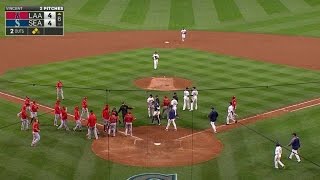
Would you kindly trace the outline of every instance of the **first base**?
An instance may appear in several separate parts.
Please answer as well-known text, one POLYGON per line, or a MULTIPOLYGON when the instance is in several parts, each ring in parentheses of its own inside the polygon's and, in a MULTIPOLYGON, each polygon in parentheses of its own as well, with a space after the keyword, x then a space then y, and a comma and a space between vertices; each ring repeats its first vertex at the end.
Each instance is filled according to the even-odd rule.
POLYGON ((154 145, 158 146, 162 144, 160 143, 154 143, 154 145))
POLYGON ((168 41, 163 42, 167 44, 171 42, 168 41))

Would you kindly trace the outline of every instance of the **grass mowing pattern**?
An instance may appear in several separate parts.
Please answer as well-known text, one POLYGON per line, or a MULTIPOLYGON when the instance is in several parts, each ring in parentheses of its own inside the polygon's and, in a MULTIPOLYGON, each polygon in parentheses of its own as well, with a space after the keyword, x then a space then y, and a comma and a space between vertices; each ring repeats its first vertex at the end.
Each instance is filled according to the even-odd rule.
MULTIPOLYGON (((190 0, 185 1, 179 0, 161 0, 161 2, 156 2, 153 0, 141 0, 137 1, 123 0, 119 1, 111 0, 94 1, 90 0, 71 0, 51 1, 35 0, 25 1, 8 0, 5 2, 0 2, 0 24, 4 26, 3 15, 4 6, 8 4, 13 5, 32 5, 44 3, 55 4, 62 3, 66 10, 65 15, 65 32, 94 31, 104 31, 125 30, 132 29, 136 30, 147 29, 181 29, 183 25, 188 29, 199 29, 225 31, 258 32, 256 33, 276 33, 296 35, 320 36, 320 31, 317 25, 319 21, 320 13, 319 1, 315 0, 296 0, 292 1, 288 0, 259 0, 255 1, 249 0, 204 0, 200 1, 190 0)), ((0 36, 4 36, 4 29, 0 27, 0 36)))
POLYGON ((288 12, 288 9, 278 0, 258 0, 258 1, 260 4, 265 10, 268 14, 271 14, 284 12, 288 12))
POLYGON ((176 29, 182 29, 182 27, 189 27, 194 25, 194 18, 192 4, 192 0, 174 0, 176 1, 171 1, 170 18, 169 28, 176 29))
POLYGON ((98 0, 100 1, 94 0, 88 0, 84 6, 83 5, 79 11, 79 15, 80 14, 87 16, 91 16, 95 17, 99 15, 101 11, 102 11, 109 1, 110 0, 98 0))
POLYGON ((122 22, 126 22, 134 24, 143 24, 144 20, 145 20, 146 14, 148 10, 150 2, 150 0, 137 0, 139 1, 134 0, 130 0, 130 1, 127 7, 122 16, 121 21, 122 22))
POLYGON ((239 9, 233 0, 226 0, 222 1, 218 0, 213 0, 215 7, 216 7, 218 16, 220 21, 225 22, 223 21, 228 21, 237 20, 242 18, 242 16, 239 10, 239 9))
MULTIPOLYGON (((283 148, 282 162, 286 165, 286 169, 278 171, 275 170, 273 166, 273 160, 275 144, 250 130, 244 127, 236 129, 232 130, 232 132, 218 134, 218 138, 222 140, 225 144, 225 149, 222 154, 217 160, 219 161, 219 167, 228 167, 228 158, 231 158, 236 168, 236 172, 228 174, 220 173, 220 178, 223 179, 237 178, 242 179, 255 179, 259 176, 259 179, 289 179, 293 176, 297 179, 313 179, 320 175, 318 167, 305 160, 302 160, 303 164, 299 164, 294 160, 288 160, 287 157, 291 153, 283 148), (233 142, 234 144, 229 144, 229 142, 233 142), (249 169, 255 169, 252 171, 249 169)), ((296 132, 300 138, 302 145, 299 152, 301 156, 318 163, 320 162, 319 153, 314 150, 320 147, 320 142, 315 142, 316 138, 320 138, 320 134, 317 129, 320 128, 319 124, 315 124, 314 116, 318 116, 320 111, 320 106, 301 111, 288 114, 284 116, 265 121, 263 121, 250 125, 248 127, 274 140, 278 140, 282 144, 284 148, 290 148, 286 146, 290 141, 292 132, 296 132)))
MULTIPOLYGON (((273 167, 273 158, 274 144, 244 127, 216 135, 224 143, 224 149, 221 155, 215 159, 190 167, 156 168, 146 168, 125 166, 103 160, 94 155, 91 150, 91 141, 85 139, 85 132, 71 132, 59 131, 51 125, 52 115, 44 115, 40 117, 41 139, 37 148, 31 148, 30 145, 32 136, 30 131, 21 133, 19 124, 9 127, 0 129, 0 155, 2 163, 0 165, 0 177, 10 177, 10 179, 93 179, 108 179, 113 180, 122 179, 126 179, 131 176, 141 173, 155 172, 164 173, 177 173, 180 179, 193 180, 209 179, 213 177, 216 179, 228 179, 232 178, 247 179, 289 179, 293 176, 299 179, 314 179, 320 175, 317 167, 303 159, 301 164, 286 159, 290 152, 283 150, 282 160, 286 166, 286 170, 275 171, 273 167), (254 171, 249 170, 254 168, 254 171)), ((275 119, 260 122, 248 126, 251 128, 273 139, 277 139, 281 144, 286 145, 291 138, 290 134, 294 131, 298 133, 302 143, 300 155, 316 162, 320 162, 320 153, 315 150, 320 148, 320 134, 318 130, 320 127, 316 117, 319 117, 320 107, 314 107, 309 109, 292 113, 275 119)), ((20 108, 18 104, 12 104, 0 99, 0 107, 3 111, 0 115, 0 128, 14 122, 19 122, 16 115, 20 108)), ((69 126, 73 126, 74 123, 69 122, 69 126)))
POLYGON ((55 63, 10 71, 2 76, 3 80, 40 84, 45 86, 36 86, 21 84, 16 84, 1 82, 0 89, 23 97, 27 95, 49 106, 53 106, 55 101, 55 84, 60 78, 68 88, 64 89, 66 100, 62 103, 70 108, 81 104, 81 99, 86 95, 89 99, 89 107, 99 114, 106 101, 112 106, 119 107, 122 101, 126 101, 129 105, 134 107, 134 113, 137 117, 136 125, 147 125, 150 121, 146 118, 147 114, 145 101, 149 94, 159 95, 160 99, 165 95, 171 97, 174 92, 162 92, 141 90, 134 86, 133 80, 141 77, 174 76, 190 79, 199 90, 199 110, 192 112, 182 112, 182 91, 178 93, 180 100, 179 110, 181 117, 178 122, 178 126, 191 127, 198 129, 208 128, 207 114, 214 105, 220 114, 219 123, 225 123, 226 109, 231 97, 236 94, 238 101, 238 116, 244 117, 263 112, 319 96, 320 88, 314 84, 303 84, 283 86, 269 86, 276 84, 292 84, 303 82, 318 81, 320 77, 319 72, 241 59, 187 49, 159 49, 160 56, 159 69, 154 72, 152 62, 149 57, 153 50, 151 49, 138 50, 93 57, 71 61, 55 63), (92 88, 98 90, 90 90, 92 88))
POLYGON ((311 6, 316 6, 320 5, 320 1, 316 0, 303 0, 311 6))

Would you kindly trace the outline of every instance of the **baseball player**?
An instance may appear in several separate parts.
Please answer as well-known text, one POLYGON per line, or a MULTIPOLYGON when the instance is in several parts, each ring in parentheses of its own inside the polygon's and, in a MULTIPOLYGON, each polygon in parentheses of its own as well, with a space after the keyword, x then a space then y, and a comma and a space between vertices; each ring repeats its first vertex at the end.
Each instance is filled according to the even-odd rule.
POLYGON ((237 103, 236 96, 233 96, 231 100, 233 108, 234 108, 234 113, 236 111, 237 103))
POLYGON ((24 105, 21 110, 17 115, 19 118, 20 116, 21 124, 21 128, 22 132, 24 130, 28 130, 29 126, 28 116, 26 110, 26 106, 24 105))
POLYGON ((105 107, 102 112, 102 116, 104 125, 104 132, 107 132, 107 130, 109 127, 110 122, 109 120, 110 116, 109 111, 109 105, 105 105, 105 107))
POLYGON ((62 100, 64 100, 63 89, 62 90, 63 84, 61 81, 62 80, 59 80, 56 85, 57 101, 61 95, 62 100))
POLYGON ((90 114, 88 118, 87 124, 88 128, 88 139, 91 139, 92 134, 92 132, 97 140, 98 138, 96 124, 97 120, 96 116, 93 112, 91 109, 90 114))
POLYGON ((39 108, 35 101, 33 101, 31 107, 31 118, 36 118, 37 117, 37 113, 39 108))
POLYGON ((148 116, 150 119, 153 114, 153 109, 154 111, 153 106, 154 99, 152 95, 151 93, 147 99, 147 104, 148 116))
POLYGON ((118 115, 119 117, 118 112, 114 106, 111 112, 112 115, 114 113, 118 120, 118 123, 121 124, 121 122, 118 117, 118 115))
POLYGON ((215 110, 213 106, 211 109, 212 110, 209 114, 208 117, 210 121, 210 123, 215 134, 216 132, 217 134, 217 132, 215 124, 216 121, 218 116, 218 112, 216 111, 215 110))
POLYGON ((160 106, 160 101, 158 95, 155 95, 155 102, 159 104, 160 106))
POLYGON ((196 88, 197 87, 193 87, 192 89, 191 96, 191 106, 190 111, 195 110, 193 109, 197 110, 197 100, 198 92, 196 88))
POLYGON ((153 124, 155 119, 156 120, 158 121, 158 125, 161 125, 160 118, 160 104, 157 104, 159 103, 155 101, 154 103, 153 101, 153 104, 154 108, 152 109, 154 109, 152 121, 152 125, 153 124))
POLYGON ((113 135, 111 136, 115 137, 116 127, 118 119, 118 116, 116 116, 116 112, 112 112, 112 114, 109 119, 110 123, 110 126, 108 130, 108 134, 109 136, 112 131, 113 135))
POLYGON ((300 147, 300 140, 296 133, 292 133, 292 135, 293 137, 288 145, 288 146, 292 146, 292 150, 290 155, 289 158, 290 159, 292 159, 292 157, 294 154, 298 162, 301 162, 301 160, 298 154, 298 150, 300 147))
POLYGON ((156 70, 158 65, 158 61, 160 56, 159 55, 157 52, 156 50, 152 56, 152 58, 154 62, 154 69, 156 70))
POLYGON ((174 97, 173 95, 173 98, 170 103, 172 110, 174 110, 175 114, 176 117, 177 115, 177 108, 178 102, 174 97))
POLYGON ((183 111, 186 109, 186 106, 189 111, 190 109, 190 94, 189 89, 187 86, 185 90, 184 89, 184 94, 183 99, 184 97, 183 111))
POLYGON ((181 33, 181 38, 184 43, 186 37, 187 31, 185 28, 182 28, 181 33))
POLYGON ((67 112, 67 108, 63 106, 61 112, 61 123, 59 127, 57 129, 65 128, 68 132, 69 131, 69 127, 67 125, 67 116, 68 118, 67 112))
POLYGON ((177 103, 179 101, 178 98, 178 96, 176 92, 173 93, 173 98, 177 100, 177 103))
POLYGON ((85 118, 89 118, 89 114, 87 101, 87 97, 84 97, 82 101, 82 109, 80 117, 81 120, 83 116, 85 113, 87 117, 85 118))
POLYGON ((79 108, 77 105, 74 109, 74 119, 76 123, 76 125, 73 129, 75 132, 78 128, 81 132, 82 130, 82 126, 80 116, 79 108))
POLYGON ((175 122, 176 114, 175 110, 174 110, 172 105, 170 105, 170 109, 168 115, 168 122, 165 130, 168 131, 169 128, 171 123, 173 124, 175 132, 176 131, 177 131, 176 123, 175 122))
POLYGON ((166 96, 164 96, 162 107, 162 116, 163 120, 166 116, 167 119, 168 113, 168 112, 170 104, 170 99, 166 96))
POLYGON ((61 113, 60 102, 58 99, 57 101, 54 108, 54 115, 55 113, 54 120, 54 126, 58 126, 58 119, 61 119, 61 113))
POLYGON ((38 106, 35 101, 33 101, 31 106, 31 110, 30 114, 31 112, 30 116, 31 118, 30 125, 34 124, 33 123, 34 118, 38 117, 37 116, 37 112, 39 107, 38 106))
MULTIPOLYGON (((178 96, 176 92, 173 93, 173 97, 177 102, 178 104, 179 101, 178 96)), ((176 110, 176 118, 179 118, 179 115, 177 109, 176 110)))
POLYGON ((227 112, 228 112, 226 120, 226 125, 229 125, 230 124, 230 120, 232 120, 234 122, 238 122, 234 119, 235 113, 234 115, 234 110, 232 104, 232 102, 230 102, 228 108, 227 112))
POLYGON ((279 163, 282 168, 283 168, 286 166, 281 162, 282 148, 279 143, 276 143, 275 153, 274 162, 275 167, 276 169, 280 168, 278 166, 279 163))
POLYGON ((26 98, 24 102, 24 103, 26 107, 26 111, 29 111, 31 115, 31 108, 30 103, 30 99, 27 95, 26 98))
POLYGON ((33 147, 37 145, 37 144, 40 140, 40 131, 38 118, 34 118, 34 123, 32 125, 32 131, 33 139, 31 145, 33 147))
POLYGON ((125 124, 125 136, 129 135, 128 134, 129 131, 130 135, 131 137, 132 135, 132 123, 136 118, 130 113, 132 112, 128 112, 125 116, 125 120, 124 118, 125 124))

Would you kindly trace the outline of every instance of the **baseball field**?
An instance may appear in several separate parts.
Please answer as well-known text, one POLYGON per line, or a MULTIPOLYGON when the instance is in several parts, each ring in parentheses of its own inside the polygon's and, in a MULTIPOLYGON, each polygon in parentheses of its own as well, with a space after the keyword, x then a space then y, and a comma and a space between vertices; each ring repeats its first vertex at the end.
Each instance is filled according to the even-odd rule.
MULTIPOLYGON (((8 5, 61 5, 65 7, 65 35, 61 37, 4 37, 4 28, 0 28, 1 65, 0 70, 0 178, 19 179, 146 179, 150 178, 167 179, 292 179, 318 179, 320 175, 320 126, 318 122, 320 113, 320 39, 320 1, 316 0, 27 0, 8 0, 0 3, 1 11, 8 5), (94 111, 98 118, 99 140, 86 139, 87 130, 80 132, 58 130, 53 125, 53 108, 56 101, 56 82, 62 80, 65 98, 61 105, 68 107, 68 124, 70 128, 75 126, 72 115, 74 106, 81 106, 82 97, 88 97, 89 109, 94 111), (177 131, 164 131, 168 120, 162 119, 160 126, 152 124, 147 113, 147 99, 150 94, 159 96, 161 102, 164 96, 171 98, 174 92, 178 93, 179 101, 178 108, 177 131), (136 119, 133 124, 133 136, 124 136, 124 125, 120 123, 116 137, 110 137, 101 130, 101 112, 105 104, 118 109, 123 101, 130 106, 136 119), (20 120, 17 116, 26 95, 40 105, 39 115, 41 140, 36 147, 29 147, 32 140, 31 131, 20 131, 20 120), (182 111, 183 91, 186 86, 198 88, 198 110, 182 111), (302 162, 288 159, 291 149, 288 145, 294 131, 299 135, 301 146, 299 152, 302 162), (238 123, 226 126, 227 109, 232 96, 236 96, 238 103, 236 112, 238 123), (282 162, 286 165, 285 169, 274 169, 274 151, 276 141, 283 147, 282 162), (217 134, 213 133, 207 116, 213 105, 219 114, 217 122, 217 134), (155 50, 160 54, 158 69, 154 71, 152 56, 155 50), (186 41, 181 42, 180 30, 184 27, 188 30, 186 41)), ((4 26, 4 11, 0 13, 0 25, 4 26)))

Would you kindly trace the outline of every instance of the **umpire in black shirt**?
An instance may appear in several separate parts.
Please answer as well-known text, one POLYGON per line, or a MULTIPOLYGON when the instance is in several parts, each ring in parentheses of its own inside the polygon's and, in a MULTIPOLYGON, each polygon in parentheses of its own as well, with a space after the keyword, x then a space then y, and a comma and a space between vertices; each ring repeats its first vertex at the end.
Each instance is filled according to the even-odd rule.
POLYGON ((216 132, 217 134, 215 123, 218 117, 218 113, 214 108, 213 106, 211 109, 211 111, 208 116, 210 123, 215 134, 216 132))
POLYGON ((122 104, 119 109, 118 112, 119 114, 121 111, 123 123, 125 126, 124 118, 127 113, 128 113, 128 109, 132 109, 132 108, 126 105, 125 102, 122 102, 122 104))

